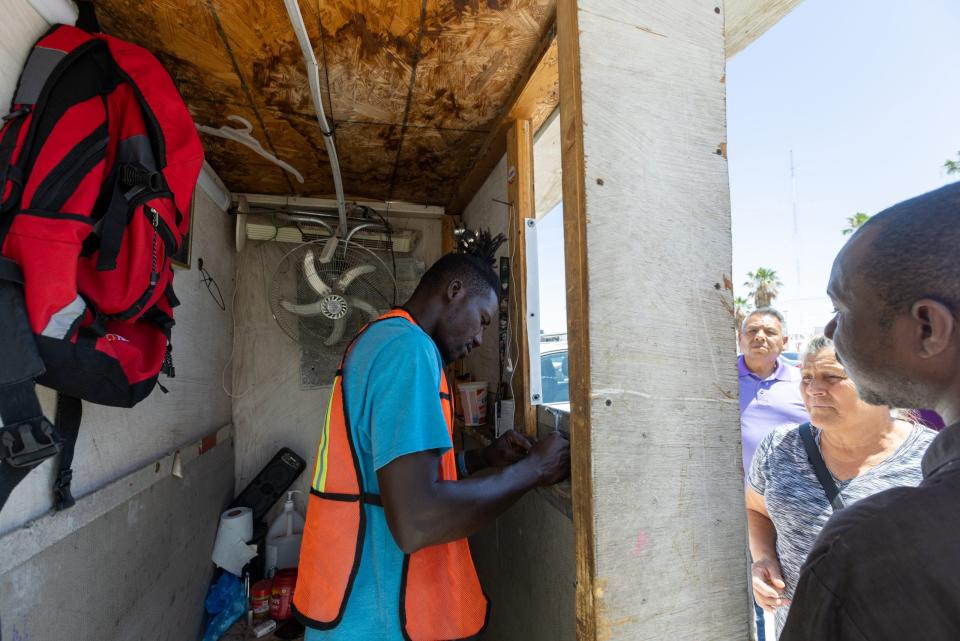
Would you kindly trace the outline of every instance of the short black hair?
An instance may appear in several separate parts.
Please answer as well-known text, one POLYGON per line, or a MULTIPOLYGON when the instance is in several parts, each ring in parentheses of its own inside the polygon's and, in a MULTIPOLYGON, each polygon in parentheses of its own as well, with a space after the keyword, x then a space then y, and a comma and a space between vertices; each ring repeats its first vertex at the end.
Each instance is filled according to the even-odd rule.
POLYGON ((908 311, 910 305, 920 298, 932 298, 948 306, 955 314, 960 312, 960 258, 957 253, 960 246, 960 181, 893 206, 870 218, 858 232, 857 237, 871 232, 873 236, 860 264, 854 267, 879 296, 884 307, 880 316, 881 323, 888 326, 895 315, 908 311))
POLYGON ((484 293, 489 290, 498 293, 500 285, 498 276, 488 262, 474 254, 456 253, 450 253, 443 256, 432 265, 423 276, 417 288, 427 290, 444 288, 453 280, 458 279, 463 282, 468 292, 473 295, 484 293))

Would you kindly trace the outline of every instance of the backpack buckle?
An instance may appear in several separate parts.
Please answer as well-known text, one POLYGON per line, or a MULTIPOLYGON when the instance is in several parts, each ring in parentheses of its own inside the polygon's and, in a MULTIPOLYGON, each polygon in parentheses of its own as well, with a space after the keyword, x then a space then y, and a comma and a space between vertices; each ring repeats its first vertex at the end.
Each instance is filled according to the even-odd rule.
POLYGON ((61 447, 61 440, 53 426, 45 417, 41 416, 11 425, 0 427, 0 461, 5 461, 14 468, 31 468, 49 458, 59 454, 61 447))

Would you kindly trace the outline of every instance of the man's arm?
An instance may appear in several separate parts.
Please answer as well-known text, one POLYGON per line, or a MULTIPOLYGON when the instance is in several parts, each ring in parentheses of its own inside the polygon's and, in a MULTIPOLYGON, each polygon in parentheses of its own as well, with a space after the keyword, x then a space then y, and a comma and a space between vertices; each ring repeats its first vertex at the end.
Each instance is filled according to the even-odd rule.
POLYGON ((422 451, 399 457, 377 471, 383 505, 388 525, 399 547, 408 554, 425 547, 460 539, 472 534, 504 511, 526 492, 536 486, 553 484, 569 476, 569 442, 559 434, 553 434, 533 445, 526 457, 491 474, 459 481, 441 481, 436 478, 441 455, 435 451, 422 451))

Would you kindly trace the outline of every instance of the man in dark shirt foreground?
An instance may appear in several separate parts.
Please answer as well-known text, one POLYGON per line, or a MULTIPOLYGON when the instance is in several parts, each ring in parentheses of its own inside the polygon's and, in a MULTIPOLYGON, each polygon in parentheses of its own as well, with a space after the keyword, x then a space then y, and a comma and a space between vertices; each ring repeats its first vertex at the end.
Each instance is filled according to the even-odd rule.
POLYGON ((780 641, 866 640, 871 641, 960 640, 960 254, 960 182, 897 205, 875 216, 855 234, 834 261, 828 291, 837 312, 824 332, 835 341, 837 353, 865 401, 897 407, 932 407, 939 412, 949 426, 937 436, 922 460, 923 481, 918 488, 897 488, 866 498, 834 515, 822 531, 805 564, 780 641))

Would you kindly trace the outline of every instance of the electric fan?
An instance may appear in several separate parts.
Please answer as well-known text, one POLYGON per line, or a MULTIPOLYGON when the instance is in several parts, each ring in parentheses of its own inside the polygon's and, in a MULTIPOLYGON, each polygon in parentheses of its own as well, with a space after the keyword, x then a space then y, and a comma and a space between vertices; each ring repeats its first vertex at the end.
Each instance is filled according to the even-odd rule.
POLYGON ((332 352, 340 353, 362 325, 375 319, 395 304, 396 286, 395 276, 384 260, 373 251, 334 234, 331 238, 301 244, 283 256, 272 276, 269 288, 269 302, 274 319, 289 337, 302 345, 321 347, 332 352))

